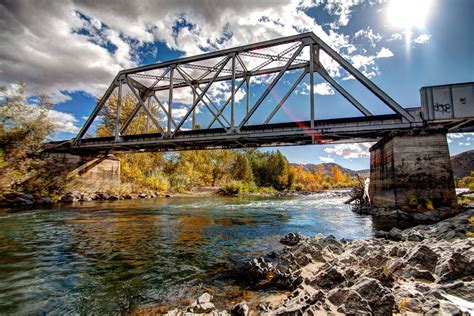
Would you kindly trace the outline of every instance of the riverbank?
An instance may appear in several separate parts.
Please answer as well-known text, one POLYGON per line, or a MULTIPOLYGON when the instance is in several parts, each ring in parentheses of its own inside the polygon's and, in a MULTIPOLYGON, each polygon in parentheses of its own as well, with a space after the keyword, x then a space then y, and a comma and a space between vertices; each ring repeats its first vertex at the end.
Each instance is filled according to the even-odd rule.
POLYGON ((311 191, 298 191, 294 190, 263 192, 240 193, 235 195, 230 195, 222 194, 221 187, 204 187, 188 192, 172 192, 142 191, 131 193, 118 194, 107 191, 101 191, 89 192, 77 191, 69 192, 61 196, 49 197, 38 197, 31 194, 20 192, 14 192, 3 195, 0 200, 0 207, 37 206, 45 206, 49 205, 77 203, 95 201, 106 201, 129 200, 164 198, 177 197, 181 198, 190 197, 214 197, 218 196, 229 197, 281 197, 302 196, 332 191, 335 197, 345 196, 349 194, 349 189, 334 189, 311 191))
POLYGON ((366 240, 353 240, 337 239, 332 236, 323 236, 307 237, 292 233, 283 237, 281 242, 286 245, 284 249, 253 259, 237 270, 237 278, 250 289, 268 292, 277 289, 280 296, 273 294, 260 296, 258 301, 237 302, 231 310, 216 310, 211 295, 204 293, 186 308, 168 311, 167 315, 182 315, 186 312, 219 315, 233 314, 244 315, 259 313, 266 315, 301 314, 326 314, 381 315, 417 313, 431 315, 443 314, 458 315, 465 313, 474 314, 474 228, 474 208, 433 225, 422 225, 401 231, 394 228, 389 233, 378 233, 384 238, 373 238, 366 240), (284 292, 289 293, 281 297, 284 292))

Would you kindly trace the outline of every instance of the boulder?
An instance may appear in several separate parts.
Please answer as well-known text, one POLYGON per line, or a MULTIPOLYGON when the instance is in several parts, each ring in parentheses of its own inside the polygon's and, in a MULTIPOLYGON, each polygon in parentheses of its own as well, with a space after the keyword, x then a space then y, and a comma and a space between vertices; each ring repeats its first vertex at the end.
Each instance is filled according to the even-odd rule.
POLYGON ((387 315, 391 314, 395 304, 395 300, 393 294, 388 290, 377 280, 372 278, 362 278, 355 284, 350 288, 357 292, 360 296, 366 300, 371 308, 375 314, 380 314, 387 315))
POLYGON ((439 257, 433 250, 424 244, 423 244, 412 248, 404 257, 407 263, 413 266, 417 266, 423 269, 425 269, 433 272, 439 257))
POLYGON ((338 307, 337 311, 345 314, 368 315, 372 315, 372 310, 367 301, 360 294, 355 291, 351 289, 345 288, 337 288, 328 293, 328 300, 333 304, 338 307))
POLYGON ((298 233, 290 233, 281 238, 280 243, 284 244, 285 245, 292 246, 296 245, 300 241, 301 237, 298 233))
POLYGON ((313 279, 309 281, 309 284, 317 286, 324 289, 331 289, 347 280, 344 276, 337 268, 330 264, 326 264, 320 271, 313 279))
POLYGON ((249 308, 245 301, 242 302, 237 304, 232 307, 231 311, 231 315, 236 316, 248 316, 249 314, 249 308))
POLYGON ((214 298, 210 294, 206 292, 207 293, 202 294, 197 300, 198 305, 199 304, 211 302, 212 298, 214 298))
POLYGON ((60 200, 60 202, 65 203, 72 203, 76 201, 76 200, 73 194, 71 193, 67 193, 67 194, 63 196, 60 200))
POLYGON ((442 282, 453 281, 462 278, 466 276, 470 276, 474 275, 474 261, 469 259, 462 254, 458 252, 454 252, 447 257, 440 259, 441 263, 437 265, 435 269, 435 273, 440 276, 440 281, 442 282))

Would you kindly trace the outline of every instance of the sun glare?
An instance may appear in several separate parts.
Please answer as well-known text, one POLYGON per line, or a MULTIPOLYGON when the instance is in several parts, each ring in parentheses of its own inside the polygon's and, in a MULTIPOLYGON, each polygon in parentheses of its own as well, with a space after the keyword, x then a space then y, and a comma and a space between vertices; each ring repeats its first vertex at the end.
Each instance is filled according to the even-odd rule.
POLYGON ((406 35, 408 38, 411 34, 414 28, 423 28, 425 24, 426 19, 430 11, 432 4, 432 0, 391 0, 389 3, 387 13, 387 18, 390 24, 394 27, 404 29, 406 35))

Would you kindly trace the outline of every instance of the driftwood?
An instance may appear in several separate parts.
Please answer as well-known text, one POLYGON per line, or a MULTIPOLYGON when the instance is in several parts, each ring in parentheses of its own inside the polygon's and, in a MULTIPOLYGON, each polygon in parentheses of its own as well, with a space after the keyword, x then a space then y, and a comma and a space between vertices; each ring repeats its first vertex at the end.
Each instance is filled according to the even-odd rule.
POLYGON ((350 194, 350 198, 343 203, 348 204, 349 204, 354 201, 358 201, 360 205, 364 204, 365 203, 364 198, 364 184, 358 175, 357 176, 358 184, 353 187, 350 194))

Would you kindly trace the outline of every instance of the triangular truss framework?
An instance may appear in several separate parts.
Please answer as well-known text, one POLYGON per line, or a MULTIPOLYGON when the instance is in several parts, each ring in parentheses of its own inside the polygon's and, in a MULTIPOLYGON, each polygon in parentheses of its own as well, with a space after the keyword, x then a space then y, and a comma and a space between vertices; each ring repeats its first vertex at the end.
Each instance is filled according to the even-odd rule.
POLYGON ((192 130, 196 125, 196 110, 198 106, 205 108, 212 116, 211 123, 207 125, 207 129, 211 128, 215 122, 229 134, 239 134, 242 127, 247 125, 250 119, 285 73, 298 69, 304 70, 268 115, 263 124, 268 124, 305 77, 309 74, 309 82, 310 129, 314 129, 315 113, 314 73, 318 74, 365 116, 372 116, 372 113, 338 83, 332 78, 320 61, 320 52, 323 51, 407 123, 413 122, 415 118, 371 81, 313 33, 302 34, 205 54, 121 71, 117 75, 72 143, 73 147, 79 147, 83 138, 114 91, 117 91, 116 113, 117 117, 114 128, 114 143, 120 143, 130 124, 139 112, 143 111, 148 119, 155 127, 162 139, 172 139, 183 130, 183 125, 191 118, 192 130), (190 88, 193 95, 193 101, 184 116, 176 117, 173 112, 173 92, 180 88, 190 88), (222 105, 215 104, 207 94, 212 84, 221 81, 231 81, 230 95, 222 105), (273 74, 273 79, 254 104, 250 104, 251 77, 273 74), (119 122, 124 86, 136 97, 136 105, 124 122, 119 122), (235 109, 236 103, 236 94, 241 88, 246 90, 246 111, 242 120, 236 121, 235 109), (265 49, 275 49, 285 45, 285 50, 275 54, 261 53, 265 49), (156 96, 160 92, 167 92, 168 96, 165 104, 156 96), (162 125, 156 114, 160 110, 166 119, 166 126, 162 125), (309 58, 303 60, 300 55, 305 47, 309 48, 309 58), (262 62, 250 65, 246 60, 262 60, 262 62), (152 111, 149 105, 152 100, 156 105, 156 109, 152 111), (225 112, 230 106, 230 117, 226 117, 225 112))

